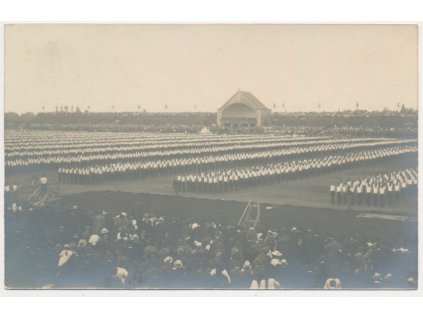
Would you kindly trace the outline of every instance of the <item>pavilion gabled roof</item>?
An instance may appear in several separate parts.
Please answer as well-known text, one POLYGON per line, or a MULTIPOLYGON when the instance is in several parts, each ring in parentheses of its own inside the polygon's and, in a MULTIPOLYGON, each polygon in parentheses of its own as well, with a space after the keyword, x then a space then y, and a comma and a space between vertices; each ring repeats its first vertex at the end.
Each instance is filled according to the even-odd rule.
POLYGON ((244 104, 255 110, 270 110, 250 92, 246 91, 237 91, 225 104, 218 109, 218 110, 222 110, 231 105, 239 103, 244 104))

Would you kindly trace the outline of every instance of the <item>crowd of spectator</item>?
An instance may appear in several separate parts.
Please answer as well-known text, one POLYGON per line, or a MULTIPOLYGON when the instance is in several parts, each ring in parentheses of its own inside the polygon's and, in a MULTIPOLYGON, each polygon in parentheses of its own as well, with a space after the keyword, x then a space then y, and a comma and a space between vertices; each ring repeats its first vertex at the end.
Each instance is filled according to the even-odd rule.
POLYGON ((96 288, 232 288, 236 289, 261 288, 316 288, 320 289, 347 288, 416 288, 416 275, 417 253, 416 248, 411 241, 399 242, 395 245, 357 235, 349 236, 318 232, 310 228, 302 228, 300 224, 289 228, 276 224, 270 227, 259 223, 256 229, 213 221, 201 221, 195 218, 164 217, 149 211, 106 211, 74 206, 64 207, 60 205, 35 207, 18 204, 19 208, 6 207, 6 260, 15 262, 12 269, 6 265, 6 277, 10 288, 20 280, 29 280, 39 288, 91 287, 96 288), (18 275, 7 275, 18 270, 18 275))
POLYGON ((150 113, 142 111, 130 113, 115 113, 67 112, 43 113, 36 114, 30 113, 20 115, 13 113, 5 113, 5 127, 35 130, 100 131, 127 132, 181 133, 198 133, 204 126, 209 127, 210 131, 218 134, 239 133, 260 134, 270 131, 284 134, 313 136, 326 135, 340 135, 352 137, 368 137, 415 138, 417 134, 417 123, 418 117, 416 111, 404 109, 400 111, 377 112, 357 111, 330 112, 286 113, 276 112, 272 114, 271 120, 266 127, 245 127, 233 129, 216 126, 216 113, 203 113, 199 112, 185 113, 150 113))
POLYGON ((352 137, 365 137, 369 136, 376 137, 403 138, 414 138, 417 136, 418 120, 417 112, 410 110, 404 110, 400 112, 383 112, 349 111, 329 113, 279 113, 273 114, 271 126, 272 130, 287 134, 295 134, 312 136, 327 135, 336 135, 352 137))
POLYGON ((20 115, 12 113, 6 114, 5 119, 5 128, 18 128, 34 130, 50 130, 83 131, 138 132, 163 133, 197 133, 205 126, 211 126, 216 120, 216 115, 212 113, 149 113, 142 111, 130 113, 111 112, 109 113, 93 113, 88 112, 50 112, 34 114, 30 113, 20 115))

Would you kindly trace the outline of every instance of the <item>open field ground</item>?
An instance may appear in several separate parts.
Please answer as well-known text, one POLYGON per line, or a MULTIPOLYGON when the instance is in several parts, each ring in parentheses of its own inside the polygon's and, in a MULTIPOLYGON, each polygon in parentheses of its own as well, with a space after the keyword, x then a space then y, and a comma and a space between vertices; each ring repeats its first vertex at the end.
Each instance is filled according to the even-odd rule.
MULTIPOLYGON (((368 164, 355 168, 303 179, 290 181, 278 184, 245 189, 225 193, 215 194, 185 193, 179 193, 178 196, 186 197, 231 200, 243 202, 248 202, 249 200, 274 204, 345 210, 364 211, 377 211, 387 213, 417 215, 417 197, 402 198, 398 203, 382 208, 378 206, 353 206, 349 209, 347 205, 334 205, 330 204, 329 186, 331 182, 358 178, 365 175, 373 175, 385 172, 417 166, 417 156, 413 155, 403 159, 390 159, 377 164, 368 164)), ((52 188, 57 189, 61 196, 96 191, 111 191, 154 194, 175 195, 172 185, 172 176, 151 177, 143 179, 118 181, 93 185, 66 184, 61 183, 57 186, 57 172, 48 170, 47 175, 52 184, 52 188)), ((31 173, 6 175, 6 184, 30 184, 32 175, 31 173)))

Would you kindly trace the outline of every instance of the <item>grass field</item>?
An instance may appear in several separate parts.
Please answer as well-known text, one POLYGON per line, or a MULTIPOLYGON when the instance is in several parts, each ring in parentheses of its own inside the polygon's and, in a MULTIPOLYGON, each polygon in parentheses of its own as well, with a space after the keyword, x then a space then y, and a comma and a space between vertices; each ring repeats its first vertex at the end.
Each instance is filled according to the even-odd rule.
MULTIPOLYGON (((377 164, 370 164, 360 167, 307 178, 273 185, 251 188, 219 194, 179 193, 181 197, 231 200, 243 202, 248 202, 249 200, 274 204, 343 210, 348 210, 347 205, 330 205, 329 184, 333 181, 340 181, 350 178, 354 179, 366 175, 374 175, 384 172, 416 166, 418 157, 414 155, 403 159, 390 159, 377 164)), ((135 180, 119 181, 94 185, 63 184, 51 186, 57 189, 61 196, 80 193, 98 191, 111 191, 171 195, 175 195, 172 185, 172 176, 157 177, 135 180)), ((354 211, 378 212, 400 214, 417 215, 417 197, 401 199, 398 204, 384 207, 384 208, 353 205, 350 209, 354 211)), ((30 173, 6 175, 6 184, 30 184, 31 177, 30 173)), ((57 175, 55 171, 48 171, 47 175, 52 183, 57 182, 57 175)))

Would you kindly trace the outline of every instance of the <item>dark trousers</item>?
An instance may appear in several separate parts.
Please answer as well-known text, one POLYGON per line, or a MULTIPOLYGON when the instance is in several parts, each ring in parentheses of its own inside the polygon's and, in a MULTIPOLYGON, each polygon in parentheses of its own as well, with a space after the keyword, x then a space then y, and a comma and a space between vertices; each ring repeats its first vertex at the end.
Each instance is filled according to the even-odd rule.
POLYGON ((40 196, 43 197, 46 195, 47 191, 47 185, 43 184, 41 184, 40 187, 40 196))

